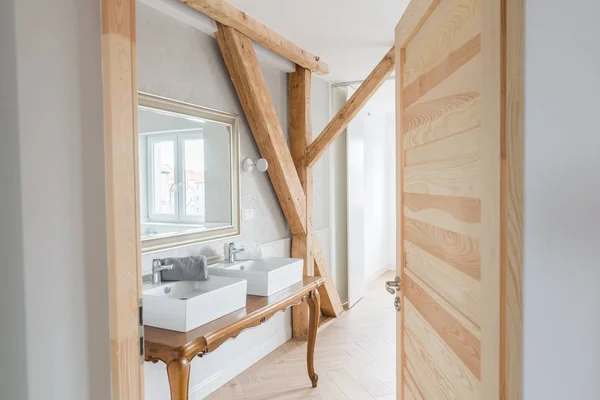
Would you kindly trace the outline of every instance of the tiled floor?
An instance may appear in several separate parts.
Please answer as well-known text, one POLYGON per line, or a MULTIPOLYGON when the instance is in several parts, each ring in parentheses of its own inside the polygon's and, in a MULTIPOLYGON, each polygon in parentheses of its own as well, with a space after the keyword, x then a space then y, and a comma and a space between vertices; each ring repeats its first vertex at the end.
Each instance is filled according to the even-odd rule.
POLYGON ((318 388, 312 389, 306 371, 306 342, 289 341, 208 397, 213 400, 236 399, 269 400, 316 399, 331 400, 346 399, 355 400, 395 400, 395 311, 393 307, 393 297, 384 290, 384 280, 393 280, 394 274, 390 271, 371 283, 366 289, 364 298, 350 310, 323 328, 317 337, 316 360, 316 371, 319 376, 318 388))

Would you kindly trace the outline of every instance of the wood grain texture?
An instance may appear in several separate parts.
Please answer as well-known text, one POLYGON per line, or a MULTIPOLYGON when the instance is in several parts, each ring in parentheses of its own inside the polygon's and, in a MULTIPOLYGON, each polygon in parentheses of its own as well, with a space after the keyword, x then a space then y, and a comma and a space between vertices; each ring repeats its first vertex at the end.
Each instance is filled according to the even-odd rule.
POLYGON ((477 241, 457 233, 409 218, 404 218, 404 224, 405 240, 422 249, 476 280, 480 280, 481 274, 481 258, 479 246, 477 241))
POLYGON ((313 246, 315 266, 315 275, 324 278, 325 280, 324 284, 318 288, 321 299, 321 310, 324 316, 339 317, 344 311, 344 309, 332 276, 330 275, 328 266, 319 243, 315 236, 313 239, 313 246))
POLYGON ((405 202, 404 215, 409 218, 440 227, 441 228, 477 239, 479 237, 480 225, 479 221, 480 215, 480 204, 479 199, 444 196, 435 196, 410 193, 404 194, 411 199, 405 202))
POLYGON ((403 94, 405 101, 405 107, 408 107, 416 102, 420 98, 474 58, 480 53, 481 47, 480 36, 477 35, 455 51, 449 54, 448 57, 430 70, 420 75, 410 84, 404 89, 403 94))
POLYGON ((218 23, 218 30, 216 34, 217 40, 245 114, 261 154, 269 163, 268 173, 291 231, 293 235, 306 235, 306 197, 296 170, 274 107, 252 44, 249 39, 232 28, 218 23))
POLYGON ((482 265, 481 277, 483 302, 482 307, 482 352, 481 356, 482 390, 488 400, 499 400, 501 391, 500 379, 501 375, 501 294, 502 271, 501 256, 502 227, 501 222, 501 159, 504 125, 504 75, 503 34, 503 0, 489 0, 482 3, 482 61, 483 65, 482 116, 482 130, 485 134, 481 142, 482 166, 481 170, 482 192, 482 234, 480 238, 480 244, 483 249, 481 261, 482 265))
POLYGON ((324 75, 328 73, 328 68, 326 64, 317 57, 309 53, 272 30, 240 10, 223 0, 180 0, 184 3, 198 11, 210 17, 220 24, 231 27, 264 47, 285 58, 317 74, 324 75))
POLYGON ((477 340, 481 340, 481 328, 470 320, 455 307, 425 282, 416 275, 410 268, 406 268, 405 273, 410 279, 428 295, 430 296, 433 302, 437 304, 451 315, 456 321, 458 323, 472 334, 477 340))
POLYGON ((470 40, 478 35, 481 30, 481 17, 480 0, 445 0, 439 4, 420 29, 418 35, 406 46, 406 62, 403 69, 404 73, 404 87, 409 85, 422 74, 430 70, 447 59, 450 54, 458 50, 470 40))
POLYGON ((506 105, 505 116, 506 126, 503 156, 502 196, 504 200, 503 213, 503 253, 502 262, 504 266, 502 295, 504 299, 501 356, 503 360, 501 367, 501 400, 521 400, 523 396, 522 388, 523 326, 523 295, 522 291, 523 259, 523 231, 524 227, 523 216, 524 205, 523 190, 524 138, 524 67, 523 63, 524 51, 523 37, 524 33, 523 0, 509 0, 505 2, 506 44, 505 60, 506 70, 506 105))
POLYGON ((409 218, 445 229, 475 239, 480 235, 480 223, 471 223, 460 221, 444 211, 436 208, 428 208, 417 211, 412 210, 405 206, 405 217, 409 218))
MULTIPOLYGON (((481 366, 480 362, 481 348, 481 343, 476 337, 454 318, 451 314, 432 298, 406 274, 403 277, 406 298, 415 308, 455 354, 464 363, 478 380, 481 376, 481 366)), ((412 327, 408 323, 407 328, 412 327)))
MULTIPOLYGON (((289 138, 291 155, 306 198, 306 235, 293 235, 291 253, 292 257, 304 259, 304 276, 314 276, 314 261, 312 239, 312 220, 313 178, 312 167, 305 166, 305 159, 307 148, 312 140, 312 127, 310 114, 311 72, 300 66, 296 66, 296 71, 288 75, 289 107, 289 138)), ((307 302, 292 308, 292 325, 293 337, 303 340, 308 340, 309 328, 309 312, 307 302)))
POLYGON ((313 165, 329 146, 349 124, 352 120, 390 75, 394 72, 395 58, 395 49, 393 46, 375 68, 363 82, 350 98, 332 119, 321 133, 309 147, 306 159, 306 165, 313 165))
POLYGON ((442 372, 435 361, 433 360, 424 347, 415 337, 412 333, 411 328, 412 325, 408 324, 404 334, 407 345, 407 356, 413 364, 418 364, 422 366, 423 373, 428 373, 431 377, 432 382, 441 396, 435 398, 444 399, 462 399, 442 372))
MULTIPOLYGON (((405 133, 404 115, 405 109, 403 105, 402 91, 403 87, 403 74, 400 72, 404 64, 405 56, 405 50, 398 45, 398 33, 396 33, 396 40, 397 44, 395 47, 397 62, 395 66, 395 95, 396 99, 395 110, 396 124, 395 139, 396 161, 395 159, 396 185, 395 191, 396 195, 396 276, 401 278, 406 265, 406 256, 404 246, 404 208, 405 196, 403 186, 404 179, 405 161, 404 147, 406 143, 402 139, 405 133)), ((406 355, 404 343, 404 335, 400 333, 404 331, 404 307, 402 306, 398 317, 396 319, 396 371, 400 372, 398 375, 396 393, 403 393, 406 386, 405 378, 402 372, 406 370, 406 355)), ((413 2, 410 3, 409 10, 413 6, 413 2)), ((404 295, 401 295, 401 302, 404 295)))
POLYGON ((404 49, 417 33, 421 27, 426 21, 429 16, 436 8, 440 2, 440 0, 413 0, 408 5, 396 27, 395 32, 395 39, 397 47, 404 49))
POLYGON ((138 300, 142 296, 141 289, 140 236, 138 213, 137 114, 136 45, 135 1, 102 0, 102 57, 106 183, 106 200, 109 296, 111 377, 111 388, 112 398, 118 400, 143 399, 143 369, 140 365, 140 356, 138 300))
POLYGON ((477 128, 481 125, 481 104, 479 92, 467 92, 461 94, 444 97, 415 105, 406 110, 404 122, 406 134, 403 138, 406 150, 433 142, 447 137, 477 128))
POLYGON ((404 193, 404 201, 405 209, 409 209, 414 212, 416 212, 427 209, 437 209, 449 214, 456 219, 462 221, 472 223, 479 223, 481 220, 481 201, 477 198, 468 198, 448 196, 441 196, 425 194, 409 193, 404 193))
POLYGON ((479 154, 470 154, 468 155, 445 159, 438 161, 425 164, 412 165, 405 168, 404 183, 404 191, 410 193, 465 197, 477 198, 481 196, 481 187, 482 183, 480 178, 481 170, 481 160, 479 154))
POLYGON ((441 82, 429 90, 414 102, 409 108, 414 107, 420 104, 446 97, 450 97, 472 92, 481 93, 483 85, 482 70, 483 66, 481 54, 477 54, 471 60, 467 62, 456 71, 441 82))
MULTIPOLYGON (((397 172, 399 186, 404 189, 398 202, 403 214, 398 216, 403 234, 406 266, 402 266, 404 311, 401 315, 398 340, 401 345, 413 336, 417 353, 413 358, 405 356, 405 375, 411 375, 420 387, 423 398, 498 399, 522 399, 522 197, 523 95, 522 0, 448 0, 425 12, 417 24, 410 22, 396 28, 398 50, 406 58, 396 66, 396 74, 404 81, 397 93, 397 117, 402 144, 398 149, 398 157, 403 159, 397 172), (478 340, 477 352, 469 353, 469 342, 463 334, 478 340), (418 334, 412 330, 410 317, 414 326, 430 327, 418 334), (416 309, 413 315, 422 316, 423 324, 409 314, 411 305, 416 309), (418 352, 419 342, 429 358, 418 352), (453 335, 443 336, 444 328, 453 335), (419 304, 411 296, 421 299, 419 304)), ((423 1, 413 0, 407 11, 422 5, 423 1)), ((405 385, 401 393, 412 393, 405 385)))
POLYGON ((440 380, 444 380, 446 385, 451 387, 454 392, 459 396, 443 397, 441 398, 470 399, 480 399, 481 391, 481 386, 478 379, 455 353, 418 310, 413 303, 407 300, 406 305, 407 333, 411 336, 413 341, 422 347, 439 372, 438 377, 440 380))
POLYGON ((481 295, 480 282, 465 274, 450 265, 435 257, 420 248, 413 245, 409 242, 405 242, 405 247, 407 262, 407 268, 419 278, 460 313, 469 320, 469 323, 463 323, 476 337, 480 337, 481 317, 481 295))
POLYGON ((427 369, 427 365, 419 356, 418 350, 414 348, 413 343, 409 341, 406 334, 407 330, 405 329, 403 334, 404 346, 406 354, 406 369, 410 375, 414 377, 414 383, 419 393, 421 393, 424 399, 431 400, 446 399, 437 382, 437 377, 433 375, 432 371, 427 369))
POLYGON ((409 372, 405 368, 404 373, 406 383, 404 388, 405 388, 404 392, 405 400, 411 400, 409 399, 418 400, 424 400, 422 396, 417 387, 417 386, 409 372))
POLYGON ((466 156, 479 153, 480 149, 479 145, 481 133, 480 129, 475 128, 471 130, 466 131, 414 148, 407 150, 405 154, 407 166, 426 163, 448 159, 462 156, 466 156))

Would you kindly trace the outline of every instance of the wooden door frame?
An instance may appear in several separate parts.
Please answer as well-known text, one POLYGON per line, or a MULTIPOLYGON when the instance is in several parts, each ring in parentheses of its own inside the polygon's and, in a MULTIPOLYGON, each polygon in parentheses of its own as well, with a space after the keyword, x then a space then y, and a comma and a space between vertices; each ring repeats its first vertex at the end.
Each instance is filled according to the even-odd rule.
MULTIPOLYGON (((143 369, 140 363, 141 350, 139 307, 142 296, 141 246, 139 224, 137 119, 136 0, 102 0, 102 52, 107 200, 107 227, 112 395, 113 399, 143 399, 143 369)), ((270 50, 294 62, 299 72, 290 79, 296 79, 305 68, 301 84, 291 90, 290 98, 295 100, 290 117, 294 119, 290 133, 297 141, 294 146, 294 159, 287 149, 279 146, 277 151, 271 151, 283 139, 283 135, 264 136, 264 130, 257 130, 258 141, 270 162, 269 176, 275 174, 271 180, 295 240, 295 252, 307 259, 306 272, 325 277, 325 286, 320 291, 322 299, 321 308, 324 315, 338 317, 344 310, 321 248, 308 221, 307 204, 311 203, 310 177, 311 167, 391 73, 395 62, 392 48, 321 134, 310 145, 308 108, 309 102, 308 73, 327 74, 327 66, 323 61, 284 38, 223 0, 182 0, 186 5, 213 18, 218 23, 221 40, 227 32, 232 46, 223 46, 224 40, 219 41, 226 63, 231 53, 245 50, 236 44, 253 40, 270 50), (305 191, 298 175, 306 177, 305 191)), ((251 49, 253 63, 249 64, 243 59, 230 59, 230 72, 234 81, 239 85, 243 83, 245 75, 260 69, 251 49)), ((242 90, 238 94, 242 105, 270 98, 265 86, 263 91, 242 90)), ((306 318, 298 317, 293 320, 295 333, 302 332, 308 323, 306 318)), ((264 121, 251 114, 248 119, 259 123, 264 121)))
POLYGON ((135 0, 102 0, 102 57, 104 113, 107 226, 111 376, 111 391, 113 400, 136 400, 144 398, 142 357, 141 352, 139 305, 142 296, 141 247, 139 223, 138 153, 137 130, 137 81, 135 0))
MULTIPOLYGON (((490 233, 481 239, 491 251, 482 253, 482 261, 487 267, 482 273, 482 309, 483 319, 481 364, 482 374, 482 394, 486 400, 503 399, 522 399, 522 320, 523 214, 523 161, 524 157, 523 88, 523 6, 523 0, 487 0, 482 3, 482 24, 481 41, 484 70, 483 103, 483 130, 496 131, 497 135, 489 135, 482 145, 483 167, 489 173, 497 176, 499 180, 485 182, 482 188, 482 207, 488 217, 482 220, 482 231, 490 233)), ((404 64, 404 49, 441 0, 412 0, 396 29, 396 57, 398 66, 404 64)), ((397 216, 402 220, 404 213, 403 184, 404 160, 397 158, 397 216)), ((396 76, 397 138, 403 136, 402 77, 396 76)), ((403 224, 397 224, 397 263, 400 275, 404 273, 405 261, 403 224)), ((397 351, 397 369, 401 377, 397 382, 397 393, 404 393, 403 373, 405 364, 403 333, 397 351)), ((397 321, 398 332, 404 332, 404 309, 397 321)), ((402 141, 397 139, 397 153, 400 157, 403 150, 402 141)))

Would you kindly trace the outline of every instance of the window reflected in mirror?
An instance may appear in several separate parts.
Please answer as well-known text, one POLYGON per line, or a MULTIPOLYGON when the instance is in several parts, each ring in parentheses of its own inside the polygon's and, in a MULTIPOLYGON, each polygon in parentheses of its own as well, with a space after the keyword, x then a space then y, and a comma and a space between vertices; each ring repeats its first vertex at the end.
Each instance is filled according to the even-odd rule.
POLYGON ((237 118, 232 115, 152 96, 140 94, 138 117, 139 148, 140 208, 140 223, 143 248, 164 248, 239 234, 239 221, 237 180, 238 166, 237 143, 237 118))

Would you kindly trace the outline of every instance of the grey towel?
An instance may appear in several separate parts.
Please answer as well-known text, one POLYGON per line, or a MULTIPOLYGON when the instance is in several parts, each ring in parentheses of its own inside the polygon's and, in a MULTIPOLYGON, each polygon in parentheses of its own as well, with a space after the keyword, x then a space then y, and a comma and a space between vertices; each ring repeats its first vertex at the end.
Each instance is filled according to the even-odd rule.
POLYGON ((162 270, 161 275, 162 281, 204 281, 208 279, 208 275, 207 260, 205 256, 189 256, 191 257, 177 258, 166 258, 162 260, 162 265, 173 265, 173 268, 169 270, 162 270))

